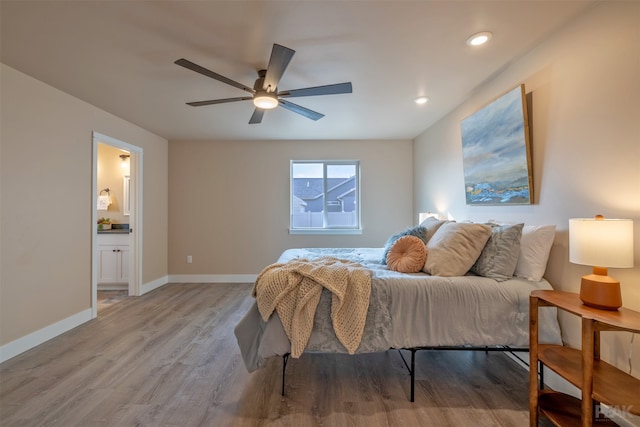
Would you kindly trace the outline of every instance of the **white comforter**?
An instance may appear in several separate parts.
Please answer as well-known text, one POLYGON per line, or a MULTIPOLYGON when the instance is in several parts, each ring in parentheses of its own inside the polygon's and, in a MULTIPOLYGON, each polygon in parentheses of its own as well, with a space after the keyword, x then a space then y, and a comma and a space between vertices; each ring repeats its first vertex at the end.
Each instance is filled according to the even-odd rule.
MULTIPOLYGON (((390 271, 381 262, 383 248, 318 249, 291 249, 284 252, 276 262, 284 262, 296 258, 311 259, 328 255, 361 263, 372 270, 372 285, 371 300, 363 337, 357 353, 383 351, 394 348, 449 346, 494 346, 529 347, 528 323, 529 295, 535 289, 553 289, 546 280, 534 282, 516 278, 501 282, 479 276, 441 277, 419 273, 407 274, 390 271)), ((262 366, 267 358, 291 352, 289 342, 276 313, 266 323, 261 319, 255 304, 236 327, 235 331, 247 370, 252 371, 262 366)), ((333 334, 329 314, 330 297, 323 293, 306 351, 347 352, 333 334)), ((539 322, 540 342, 562 344, 555 308, 545 307, 540 309, 539 322)))

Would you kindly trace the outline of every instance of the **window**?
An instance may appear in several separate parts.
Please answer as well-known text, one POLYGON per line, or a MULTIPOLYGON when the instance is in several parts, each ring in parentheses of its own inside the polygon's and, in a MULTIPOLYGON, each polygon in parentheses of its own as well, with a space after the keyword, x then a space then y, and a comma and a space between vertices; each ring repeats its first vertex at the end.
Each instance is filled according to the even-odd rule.
POLYGON ((299 233, 360 234, 360 214, 359 161, 291 161, 291 172, 290 231, 293 234, 299 233))

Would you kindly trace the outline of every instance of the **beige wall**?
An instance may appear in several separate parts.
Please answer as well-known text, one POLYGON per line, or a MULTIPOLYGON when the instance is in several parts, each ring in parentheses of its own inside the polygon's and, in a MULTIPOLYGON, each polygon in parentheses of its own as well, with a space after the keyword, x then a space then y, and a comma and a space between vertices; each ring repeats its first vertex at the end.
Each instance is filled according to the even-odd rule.
POLYGON ((383 246, 389 235, 414 224, 412 197, 412 141, 205 141, 201 142, 171 141, 169 145, 170 161, 169 173, 170 183, 169 270, 171 274, 257 274, 267 265, 274 262, 284 249, 295 247, 350 247, 383 246), (361 175, 362 235, 289 235, 289 167, 291 160, 324 160, 339 159, 360 160, 361 175), (186 255, 193 255, 193 264, 186 264, 186 255))
MULTIPOLYGON (((0 219, 0 341, 3 345, 84 310, 90 307, 91 249, 91 213, 95 202, 91 196, 91 131, 95 131, 143 148, 143 284, 170 274, 256 274, 285 248, 308 246, 381 246, 390 234, 415 223, 419 211, 450 212, 457 219, 485 220, 489 218, 558 224, 558 231, 546 277, 559 289, 577 291, 580 276, 590 270, 567 262, 567 219, 601 213, 609 217, 626 217, 635 219, 636 268, 610 272, 622 281, 624 305, 640 311, 640 109, 637 99, 640 92, 640 60, 638 55, 640 3, 608 2, 598 4, 528 54, 505 66, 503 72, 477 90, 469 100, 417 138, 412 146, 410 141, 176 141, 172 143, 3 65, 0 73, 2 88, 0 151, 1 214, 0 219), (521 82, 532 97, 533 148, 535 205, 516 207, 469 207, 464 202, 459 120, 521 82), (288 234, 289 159, 360 159, 362 171, 362 236, 304 236, 288 234), (185 264, 186 255, 193 255, 193 264, 185 264)), ((624 368, 629 347, 628 333, 605 338, 605 358, 624 368)), ((578 323, 569 316, 561 317, 566 342, 579 345, 578 323)), ((640 342, 636 340, 634 367, 640 366, 640 342)))
POLYGON ((122 161, 119 156, 127 153, 120 149, 106 144, 100 143, 98 146, 97 169, 97 194, 101 194, 101 191, 108 188, 111 202, 107 210, 98 210, 97 214, 99 218, 102 217, 109 218, 112 224, 128 224, 130 216, 124 215, 124 189, 123 180, 124 176, 129 175, 130 170, 128 160, 126 169, 121 166, 122 161))
POLYGON ((91 220, 96 201, 92 199, 92 130, 142 148, 144 152, 143 266, 143 283, 167 276, 167 141, 140 128, 51 87, 2 64, 0 77, 2 86, 0 152, 1 171, 0 244, 1 263, 0 278, 0 344, 4 345, 88 309, 91 303, 91 236, 94 226, 91 220))
MULTIPOLYGON (((604 2, 591 9, 525 56, 512 63, 499 75, 479 88, 472 98, 415 139, 414 150, 414 212, 429 210, 452 214, 454 218, 484 221, 490 218, 538 224, 554 223, 558 229, 546 276, 558 290, 579 291, 580 276, 590 273, 590 267, 569 264, 568 259, 568 219, 575 217, 589 217, 599 213, 609 217, 634 219, 635 269, 610 269, 610 275, 621 280, 624 306, 640 311, 640 105, 637 100, 640 93, 640 30, 640 2, 604 2), (499 95, 522 82, 532 99, 533 150, 535 205, 516 207, 482 207, 465 205, 459 121, 499 95)), ((628 371, 629 333, 606 334, 605 358, 628 371)), ((573 316, 561 315, 564 339, 572 346, 580 346, 580 325, 573 316)), ((634 376, 640 376, 640 343, 637 339, 634 350, 634 376)))

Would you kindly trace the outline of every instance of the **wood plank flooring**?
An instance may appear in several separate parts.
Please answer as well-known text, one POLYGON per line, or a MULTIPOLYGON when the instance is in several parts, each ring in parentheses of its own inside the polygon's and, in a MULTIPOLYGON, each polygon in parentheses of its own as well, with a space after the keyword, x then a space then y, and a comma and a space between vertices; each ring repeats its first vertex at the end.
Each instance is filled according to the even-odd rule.
POLYGON ((99 315, 106 308, 114 304, 119 302, 128 297, 128 290, 100 290, 100 288, 97 292, 97 306, 99 315))
POLYGON ((414 403, 409 402, 409 375, 396 351, 355 356, 318 354, 305 354, 299 359, 290 359, 287 369, 286 397, 280 396, 282 359, 276 357, 263 369, 249 375, 241 359, 232 330, 253 302, 250 296, 251 284, 170 284, 143 296, 128 298, 101 311, 99 317, 0 365, 0 426, 368 426, 523 426, 528 424, 528 374, 502 353, 423 351, 417 353, 416 394, 414 403))

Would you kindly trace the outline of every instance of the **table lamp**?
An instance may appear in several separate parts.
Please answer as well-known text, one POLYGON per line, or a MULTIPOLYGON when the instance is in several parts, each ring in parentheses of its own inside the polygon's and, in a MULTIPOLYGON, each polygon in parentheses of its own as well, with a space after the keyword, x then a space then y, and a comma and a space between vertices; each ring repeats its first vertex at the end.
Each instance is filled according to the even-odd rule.
POLYGON ((620 282, 608 276, 607 268, 633 268, 633 221, 625 219, 606 219, 599 214, 595 218, 578 218, 569 220, 569 259, 571 263, 593 266, 593 273, 582 277, 580 292, 580 298, 585 305, 603 310, 616 310, 622 306, 620 282))
POLYGON ((432 217, 438 219, 439 215, 438 213, 424 212, 420 212, 419 215, 419 224, 426 220, 427 218, 432 217))

